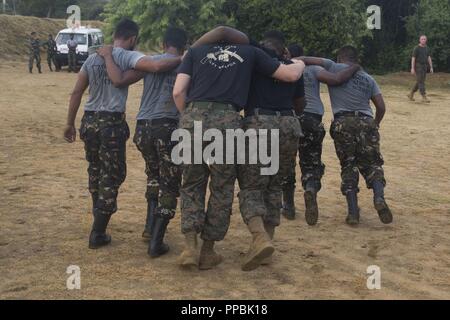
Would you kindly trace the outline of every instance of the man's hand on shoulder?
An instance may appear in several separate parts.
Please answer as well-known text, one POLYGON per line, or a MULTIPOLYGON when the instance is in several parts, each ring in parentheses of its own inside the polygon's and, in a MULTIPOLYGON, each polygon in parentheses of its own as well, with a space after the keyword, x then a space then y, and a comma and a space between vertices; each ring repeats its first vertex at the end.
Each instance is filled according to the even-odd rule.
POLYGON ((97 54, 104 58, 112 56, 113 46, 111 45, 106 45, 97 49, 97 54))

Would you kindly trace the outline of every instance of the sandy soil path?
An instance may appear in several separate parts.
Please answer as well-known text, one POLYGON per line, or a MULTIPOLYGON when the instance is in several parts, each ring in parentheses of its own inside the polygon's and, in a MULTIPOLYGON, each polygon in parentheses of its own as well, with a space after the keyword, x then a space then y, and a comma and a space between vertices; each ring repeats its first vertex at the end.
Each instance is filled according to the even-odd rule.
MULTIPOLYGON (((95 251, 86 249, 91 220, 86 168, 82 143, 78 140, 74 145, 69 145, 62 140, 69 94, 76 76, 65 72, 51 73, 44 67, 44 74, 28 74, 25 64, 0 63, 0 298, 89 299, 164 299, 200 298, 235 299, 363 299, 450 298, 450 91, 443 89, 429 91, 433 104, 408 103, 405 98, 408 88, 389 83, 390 79, 381 79, 389 110, 381 130, 386 174, 388 182, 387 198, 395 215, 395 223, 391 226, 382 226, 373 208, 370 193, 363 188, 360 197, 362 220, 360 228, 350 228, 344 224, 345 202, 339 191, 339 169, 331 139, 327 133, 323 157, 327 166, 323 190, 319 196, 321 214, 318 226, 309 228, 303 220, 303 197, 299 188, 295 198, 300 217, 294 222, 283 221, 275 239, 276 251, 273 265, 248 273, 240 272, 240 255, 246 251, 250 237, 241 220, 236 200, 230 230, 225 240, 217 246, 226 261, 215 270, 203 272, 188 272, 180 270, 175 262, 182 248, 178 213, 168 231, 167 239, 173 250, 166 256, 152 261, 146 254, 146 245, 140 237, 145 213, 144 191, 145 187, 144 162, 130 139, 128 143, 128 176, 119 196, 119 211, 113 218, 110 226, 113 242, 110 247, 95 251), (366 270, 369 265, 380 266, 382 274, 382 290, 369 291, 366 286, 366 270), (81 290, 66 290, 66 267, 77 264, 81 269, 81 290)), ((128 120, 133 133, 142 84, 130 88, 128 120)), ((328 112, 325 124, 328 130, 331 116, 328 112)), ((442 80, 449 84, 450 76, 441 76, 442 80)), ((323 98, 329 104, 326 93, 323 98)))

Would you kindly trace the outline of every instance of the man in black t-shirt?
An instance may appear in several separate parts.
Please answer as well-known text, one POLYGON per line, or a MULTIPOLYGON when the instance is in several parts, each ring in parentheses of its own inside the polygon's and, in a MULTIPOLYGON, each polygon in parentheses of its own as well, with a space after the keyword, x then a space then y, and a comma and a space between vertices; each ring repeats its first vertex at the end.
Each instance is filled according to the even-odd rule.
MULTIPOLYGON (((304 63, 299 63, 288 66, 280 64, 261 50, 241 43, 248 43, 248 38, 242 33, 228 33, 232 28, 220 27, 203 36, 187 53, 179 69, 173 92, 176 105, 181 113, 180 127, 189 131, 193 137, 194 121, 202 121, 202 130, 217 129, 224 134, 227 129, 241 129, 241 119, 239 111, 246 105, 253 71, 256 70, 267 76, 272 76, 281 80, 294 82, 299 80, 304 69, 304 63), (216 43, 212 45, 203 45, 203 43, 216 43), (222 35, 226 41, 222 43, 222 35)), ((223 260, 213 249, 215 241, 222 241, 229 227, 237 171, 235 164, 205 163, 203 159, 200 164, 184 164, 183 181, 181 189, 181 228, 186 240, 186 247, 180 257, 180 264, 184 267, 197 266, 201 269, 211 269, 223 260), (197 233, 201 233, 201 237, 204 241, 201 250, 198 263, 196 252, 197 233), (210 196, 206 213, 205 208, 206 188, 210 176, 210 196)), ((261 217, 256 217, 248 223, 253 236, 253 243, 248 256, 259 265, 259 260, 271 255, 274 249, 264 227, 261 217)), ((201 142, 203 149, 208 144, 201 142)), ((194 146, 200 141, 192 141, 194 146)), ((226 150, 224 145, 224 156, 226 150)))
MULTIPOLYGON (((244 130, 253 129, 279 130, 279 171, 274 175, 261 175, 261 164, 238 166, 238 179, 240 187, 239 198, 242 217, 247 224, 255 217, 262 217, 265 229, 270 238, 273 239, 276 227, 280 225, 280 209, 282 205, 282 191, 285 185, 289 184, 288 179, 295 176, 296 156, 299 140, 302 135, 300 123, 293 108, 299 111, 304 108, 304 98, 305 94, 303 78, 293 83, 284 82, 274 79, 255 70, 252 79, 248 102, 245 108, 244 130)), ((274 60, 286 65, 292 64, 292 61, 284 59, 285 53, 285 42, 283 34, 277 31, 270 31, 265 34, 261 46, 274 60)), ((271 256, 261 260, 258 265, 248 258, 242 266, 244 270, 252 270, 261 264, 265 265, 271 262, 271 256)))

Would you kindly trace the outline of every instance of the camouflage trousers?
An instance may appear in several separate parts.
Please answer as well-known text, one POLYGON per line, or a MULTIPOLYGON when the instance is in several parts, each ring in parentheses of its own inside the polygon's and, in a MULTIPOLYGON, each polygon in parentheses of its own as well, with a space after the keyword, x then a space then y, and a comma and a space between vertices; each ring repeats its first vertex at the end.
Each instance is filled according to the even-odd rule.
MULTIPOLYGON (((299 139, 301 135, 301 127, 298 119, 294 116, 257 115, 244 118, 244 130, 253 129, 266 129, 270 130, 279 129, 279 171, 274 175, 261 175, 260 169, 264 167, 258 160, 258 164, 238 165, 238 179, 240 188, 239 197, 240 210, 243 220, 247 224, 250 219, 257 216, 261 216, 266 224, 277 227, 280 223, 280 210, 282 206, 282 191, 295 170, 297 152, 299 139)), ((257 134, 258 140, 261 136, 260 133, 257 134)), ((270 138, 270 131, 267 136, 270 138)), ((267 139, 270 144, 271 139, 267 139)))
POLYGON ((415 94, 415 92, 419 91, 422 96, 426 95, 426 90, 425 83, 427 75, 428 67, 427 65, 421 64, 416 64, 415 68, 416 72, 416 82, 412 90, 415 94))
POLYGON ((145 172, 147 176, 147 184, 146 197, 147 201, 154 200, 158 200, 157 214, 164 217, 173 218, 175 214, 181 181, 181 167, 173 163, 171 157, 172 150, 176 143, 171 141, 172 132, 178 128, 178 121, 170 119, 159 119, 155 120, 138 120, 134 137, 134 142, 141 153, 145 161, 145 172))
POLYGON ((119 189, 126 177, 126 143, 130 134, 128 126, 125 120, 125 114, 120 113, 100 112, 85 112, 81 122, 80 135, 80 139, 84 142, 85 146, 86 159, 89 163, 88 169, 89 179, 89 189, 90 193, 96 196, 97 200, 94 205, 94 211, 102 214, 111 215, 117 211, 117 198, 119 189))
POLYGON ((300 138, 299 145, 299 161, 302 175, 301 178, 303 188, 306 189, 307 183, 312 184, 317 192, 321 189, 321 180, 324 174, 325 166, 322 160, 322 153, 323 141, 326 134, 321 116, 309 113, 303 113, 300 118, 300 123, 305 137, 300 138))
POLYGON ((38 52, 32 51, 31 53, 30 51, 29 62, 29 68, 30 72, 33 68, 33 64, 35 60, 36 61, 36 65, 39 71, 41 68, 41 61, 40 52, 38 52))
POLYGON ((55 54, 57 53, 53 52, 47 52, 47 62, 50 69, 51 69, 52 65, 52 64, 56 66, 56 61, 55 54))
POLYGON ((76 52, 71 50, 69 50, 68 55, 68 64, 69 70, 74 71, 77 66, 77 59, 76 52))
POLYGON ((361 173, 365 179, 368 188, 371 189, 374 181, 380 181, 386 186, 383 168, 384 161, 380 151, 380 136, 377 125, 371 117, 364 116, 344 115, 346 116, 337 117, 333 122, 330 129, 330 134, 334 141, 336 152, 341 164, 341 180, 342 178, 341 190, 344 195, 351 191, 355 190, 359 192, 358 186, 359 180, 359 173, 361 173))
MULTIPOLYGON (((183 233, 194 232, 201 233, 202 240, 218 241, 223 240, 229 228, 237 172, 235 164, 208 164, 204 162, 200 164, 184 164, 182 186, 180 191, 181 197, 181 229, 183 233), (209 177, 209 186, 210 194, 206 211, 205 209, 206 191, 209 177)), ((201 137, 194 138, 194 121, 202 121, 203 132, 208 129, 217 129, 225 136, 225 129, 237 129, 241 127, 241 117, 231 105, 203 102, 195 102, 187 107, 180 120, 180 127, 187 130, 191 133, 191 142, 193 146, 195 141, 201 137)), ((203 142, 200 146, 203 151, 209 143, 203 142)), ((223 155, 227 154, 225 148, 223 155)))

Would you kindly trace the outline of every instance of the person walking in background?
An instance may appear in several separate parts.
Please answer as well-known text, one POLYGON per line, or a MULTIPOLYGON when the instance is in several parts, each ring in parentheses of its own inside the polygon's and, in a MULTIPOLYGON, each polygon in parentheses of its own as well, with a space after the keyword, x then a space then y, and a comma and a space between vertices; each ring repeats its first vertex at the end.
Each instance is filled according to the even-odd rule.
POLYGON ((427 98, 425 82, 428 71, 430 69, 430 73, 434 73, 433 64, 429 47, 427 45, 427 36, 421 35, 419 45, 415 47, 412 57, 411 62, 411 74, 416 75, 416 83, 413 88, 408 97, 411 101, 415 101, 414 95, 418 90, 422 96, 422 102, 429 103, 431 101, 427 98))

